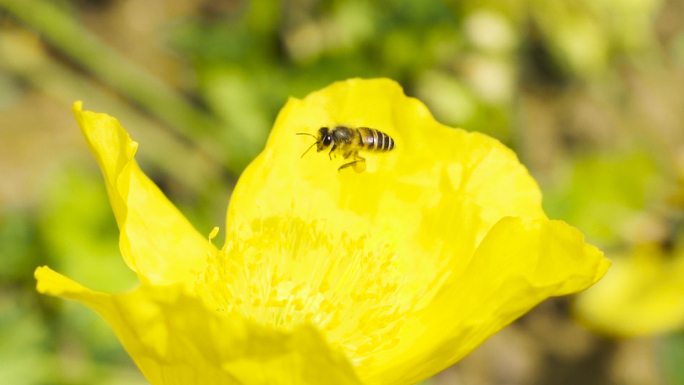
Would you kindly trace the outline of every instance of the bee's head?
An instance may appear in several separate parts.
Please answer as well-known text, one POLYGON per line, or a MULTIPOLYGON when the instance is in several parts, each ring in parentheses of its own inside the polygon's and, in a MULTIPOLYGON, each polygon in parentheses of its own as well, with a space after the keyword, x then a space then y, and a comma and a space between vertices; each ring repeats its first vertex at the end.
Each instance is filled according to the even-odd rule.
POLYGON ((321 127, 318 132, 317 151, 320 152, 324 150, 331 145, 333 141, 332 134, 329 128, 327 127, 321 127))

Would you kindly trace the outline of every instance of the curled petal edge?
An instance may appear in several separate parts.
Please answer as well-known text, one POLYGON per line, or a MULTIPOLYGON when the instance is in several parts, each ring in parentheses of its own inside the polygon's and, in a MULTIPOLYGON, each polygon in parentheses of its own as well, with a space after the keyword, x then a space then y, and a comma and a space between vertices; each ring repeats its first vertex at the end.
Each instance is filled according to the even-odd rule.
POLYGON ((130 293, 113 295, 93 291, 44 266, 36 269, 37 289, 41 293, 77 300, 98 312, 111 326, 124 347, 150 383, 155 385, 184 384, 269 384, 273 383, 353 385, 361 385, 349 361, 343 354, 330 348, 316 329, 309 325, 302 325, 289 332, 268 329, 237 316, 221 315, 211 310, 179 284, 162 287, 143 285, 130 293))
POLYGON ((464 358, 491 336, 523 315, 549 297, 567 295, 585 290, 603 277, 612 263, 598 249, 584 242, 584 235, 564 222, 542 219, 528 220, 517 217, 504 217, 492 229, 483 240, 463 273, 449 278, 428 306, 408 319, 402 331, 403 338, 414 339, 410 344, 400 344, 405 351, 387 351, 388 356, 377 356, 375 368, 359 368, 363 381, 372 384, 411 384, 427 378, 464 358))
POLYGON ((214 246, 204 237, 198 233, 188 221, 149 178, 139 168, 134 158, 138 146, 137 142, 133 141, 116 119, 105 114, 100 114, 82 110, 82 102, 77 101, 72 108, 75 117, 89 148, 98 162, 104 176, 110 201, 120 230, 120 248, 126 264, 138 274, 142 281, 147 281, 156 285, 167 285, 183 281, 192 291, 197 272, 204 270, 207 255, 215 251, 214 246))

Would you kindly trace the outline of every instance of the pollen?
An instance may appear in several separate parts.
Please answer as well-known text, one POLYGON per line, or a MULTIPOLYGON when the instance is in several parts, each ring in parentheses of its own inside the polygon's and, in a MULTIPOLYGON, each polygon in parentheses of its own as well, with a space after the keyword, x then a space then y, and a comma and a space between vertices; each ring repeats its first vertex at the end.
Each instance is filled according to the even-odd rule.
POLYGON ((435 277, 422 274, 412 274, 392 246, 386 243, 371 243, 367 235, 353 239, 345 233, 336 236, 325 231, 325 221, 319 220, 308 222, 298 218, 281 217, 254 220, 250 228, 235 229, 225 247, 209 257, 206 270, 200 275, 196 289, 198 294, 218 312, 238 314, 264 325, 287 330, 301 324, 312 324, 322 331, 330 343, 343 349, 355 363, 369 359, 380 350, 391 348, 399 342, 399 332, 406 314, 417 309, 418 305, 434 293, 434 285, 427 284, 435 277))

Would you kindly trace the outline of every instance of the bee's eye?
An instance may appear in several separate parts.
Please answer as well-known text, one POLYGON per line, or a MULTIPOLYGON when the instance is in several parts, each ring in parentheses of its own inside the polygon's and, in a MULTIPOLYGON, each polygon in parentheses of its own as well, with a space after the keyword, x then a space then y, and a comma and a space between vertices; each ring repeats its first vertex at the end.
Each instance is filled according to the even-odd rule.
POLYGON ((329 135, 325 135, 323 139, 323 143, 325 146, 329 146, 332 142, 332 137, 329 135))

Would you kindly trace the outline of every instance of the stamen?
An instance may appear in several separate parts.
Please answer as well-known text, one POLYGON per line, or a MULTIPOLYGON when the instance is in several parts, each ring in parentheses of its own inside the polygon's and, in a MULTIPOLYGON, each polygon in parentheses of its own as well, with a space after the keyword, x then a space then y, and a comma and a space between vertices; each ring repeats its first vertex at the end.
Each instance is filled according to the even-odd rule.
POLYGON ((369 359, 376 352, 398 343, 398 334, 405 315, 434 294, 435 290, 429 284, 436 276, 411 274, 409 266, 399 259, 390 244, 370 244, 371 237, 364 236, 354 239, 345 234, 336 237, 325 231, 325 221, 306 222, 298 218, 271 217, 254 221, 248 229, 234 229, 229 236, 225 247, 209 258, 207 268, 199 278, 196 292, 219 312, 240 314, 264 325, 290 330, 296 325, 310 323, 318 327, 330 342, 348 351, 351 358, 358 362, 369 359))
POLYGON ((217 235, 219 231, 219 227, 214 227, 210 233, 208 237, 209 242, 211 243, 212 241, 217 235))

